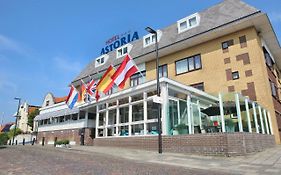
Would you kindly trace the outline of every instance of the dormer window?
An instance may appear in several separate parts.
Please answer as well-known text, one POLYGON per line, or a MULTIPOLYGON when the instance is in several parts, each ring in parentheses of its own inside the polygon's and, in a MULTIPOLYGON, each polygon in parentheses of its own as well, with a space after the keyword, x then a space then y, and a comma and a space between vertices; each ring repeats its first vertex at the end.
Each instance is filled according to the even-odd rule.
MULTIPOLYGON (((156 40, 156 35, 154 34, 147 34, 149 35, 145 35, 143 38, 143 47, 145 47, 149 46, 153 44, 155 44, 156 40)), ((157 33, 158 37, 157 35, 158 42, 159 42, 162 35, 162 32, 159 30, 157 30, 157 33)))
POLYGON ((119 58, 124 56, 130 52, 132 48, 132 45, 131 44, 127 44, 121 47, 116 50, 116 58, 119 58))
POLYGON ((95 63, 95 67, 98 67, 105 64, 108 58, 108 55, 103 55, 101 56, 97 58, 96 57, 95 63))
POLYGON ((198 13, 196 13, 180 20, 177 22, 178 28, 178 33, 180 33, 190 29, 198 26, 200 22, 200 17, 198 13))

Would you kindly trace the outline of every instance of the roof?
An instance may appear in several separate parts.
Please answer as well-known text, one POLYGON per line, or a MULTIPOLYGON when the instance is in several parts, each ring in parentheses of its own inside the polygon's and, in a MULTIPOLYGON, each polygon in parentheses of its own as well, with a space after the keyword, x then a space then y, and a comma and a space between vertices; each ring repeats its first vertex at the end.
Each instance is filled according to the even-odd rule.
MULTIPOLYGON (((200 16, 200 25, 187 31, 178 34, 177 23, 175 23, 163 29, 159 29, 162 31, 162 36, 159 42, 159 57, 163 56, 207 41, 213 39, 220 37, 228 33, 237 31, 240 27, 241 30, 248 27, 255 25, 253 21, 249 22, 252 18, 256 19, 260 16, 267 16, 259 10, 239 0, 226 0, 222 2, 198 13, 200 16), (238 28, 236 26, 240 25, 238 28), (231 25, 235 25, 234 27, 231 25), (244 22, 247 21, 248 23, 244 22)), ((93 78, 99 77, 98 73, 105 71, 110 64, 117 65, 121 63, 123 59, 116 59, 116 49, 108 53, 109 57, 107 61, 104 65, 95 68, 95 58, 91 61, 71 83, 75 85, 78 85, 79 80, 83 78, 85 82, 89 80, 89 74, 93 78)), ((142 63, 148 61, 155 59, 154 51, 155 49, 153 45, 148 47, 143 48, 143 41, 141 37, 139 40, 136 40, 130 43, 133 47, 130 53, 131 57, 135 60, 136 64, 142 63)), ((268 19, 267 23, 267 27, 271 25, 268 19)), ((277 50, 281 51, 280 44, 277 50)), ((277 39, 275 35, 275 41, 277 39)), ((277 46, 279 44, 277 40, 277 46)), ((186 15, 188 16, 192 14, 186 15)), ((280 63, 281 66, 281 60, 280 63)))
POLYGON ((63 96, 65 97, 54 97, 54 102, 55 104, 66 101, 67 97, 68 96, 63 96))
POLYGON ((7 132, 11 129, 9 128, 15 123, 13 122, 5 124, 0 127, 0 133, 3 132, 7 132))
POLYGON ((28 114, 32 113, 34 110, 35 112, 35 110, 40 108, 40 106, 35 106, 29 105, 28 108, 28 114))

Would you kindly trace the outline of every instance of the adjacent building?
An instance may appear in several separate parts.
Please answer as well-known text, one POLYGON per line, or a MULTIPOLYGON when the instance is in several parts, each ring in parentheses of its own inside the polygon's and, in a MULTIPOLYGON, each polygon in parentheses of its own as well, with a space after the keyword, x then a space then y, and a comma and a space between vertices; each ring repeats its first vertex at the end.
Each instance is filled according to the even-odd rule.
POLYGON ((26 102, 22 104, 21 104, 19 109, 19 113, 17 117, 18 117, 17 122, 17 128, 22 129, 20 130, 24 133, 28 133, 32 132, 32 130, 31 126, 28 125, 28 118, 29 114, 36 110, 37 110, 41 107, 40 106, 30 105, 26 102))
MULTIPOLYGON (((276 143, 280 143, 281 127, 280 76, 281 58, 281 48, 268 17, 265 13, 239 0, 226 0, 203 11, 188 15, 175 23, 165 28, 157 30, 159 47, 161 96, 162 126, 164 138, 164 149, 172 151, 194 151, 203 152, 207 150, 222 152, 250 152, 272 145, 273 134, 276 143), (241 145, 241 140, 251 147, 241 145), (193 146, 188 144, 187 140, 192 140, 193 146), (210 148, 206 142, 216 145, 210 148), (221 144, 217 144, 219 139, 221 144)), ((85 122, 82 127, 87 130, 93 144, 105 146, 109 145, 148 148, 157 146, 157 117, 153 100, 156 88, 155 35, 148 34, 130 43, 115 40, 124 44, 118 48, 96 58, 73 80, 72 84, 79 90, 82 81, 87 82, 92 78, 98 80, 111 63, 116 67, 120 64, 127 53, 131 56, 139 68, 139 72, 131 77, 123 91, 115 87, 107 94, 103 95, 98 102, 78 103, 74 111, 66 112, 60 125, 65 125, 69 117, 78 114, 85 122)), ((55 137, 51 137, 53 122, 53 116, 47 114, 43 116, 44 106, 36 120, 47 124, 38 128, 38 132, 54 141, 55 137)), ((67 132, 76 132, 69 123, 67 132)), ((53 105, 48 108, 58 110, 58 105, 53 105)), ((60 132, 66 132, 60 126, 60 132)))

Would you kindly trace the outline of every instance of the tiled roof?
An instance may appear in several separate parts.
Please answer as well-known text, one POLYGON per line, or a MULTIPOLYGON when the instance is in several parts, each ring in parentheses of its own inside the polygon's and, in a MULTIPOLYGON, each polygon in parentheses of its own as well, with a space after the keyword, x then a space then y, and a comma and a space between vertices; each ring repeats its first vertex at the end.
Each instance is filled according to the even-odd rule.
POLYGON ((65 97, 54 97, 54 102, 55 104, 58 103, 65 101, 66 101, 67 97, 68 96, 63 96, 65 97))
MULTIPOLYGON (((222 26, 222 25, 230 23, 242 18, 257 13, 261 12, 257 9, 239 0, 226 0, 199 13, 200 17, 200 25, 187 31, 178 34, 177 23, 175 23, 163 29, 159 29, 162 31, 162 36, 159 42, 159 50, 169 47, 171 45, 201 34, 222 26)), ((117 65, 121 63, 122 59, 116 59, 116 49, 108 53, 109 58, 105 64, 96 68, 95 67, 95 59, 83 69, 79 75, 74 79, 72 83, 74 83, 82 78, 88 79, 89 75, 94 76, 98 72, 106 71, 105 70, 110 64, 117 65)), ((141 62, 135 59, 137 59, 142 57, 154 51, 154 45, 143 48, 143 42, 142 37, 140 39, 132 42, 133 47, 130 54, 137 64, 141 62)), ((192 15, 188 14, 187 16, 192 15)))

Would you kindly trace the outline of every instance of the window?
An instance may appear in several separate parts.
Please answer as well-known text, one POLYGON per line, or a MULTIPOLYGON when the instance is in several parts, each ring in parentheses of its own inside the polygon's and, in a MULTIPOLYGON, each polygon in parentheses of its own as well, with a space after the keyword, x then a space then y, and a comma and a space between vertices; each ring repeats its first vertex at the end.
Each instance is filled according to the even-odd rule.
POLYGON ((150 119, 157 119, 158 115, 157 104, 152 101, 147 101, 147 117, 148 121, 150 119))
POLYGON ((234 40, 233 39, 231 40, 227 40, 229 41, 222 42, 222 49, 225 50, 229 48, 230 46, 234 45, 234 40))
MULTIPOLYGON (((149 46, 153 44, 155 44, 156 40, 156 35, 154 34, 148 34, 144 36, 143 39, 143 47, 145 47, 149 46)), ((158 43, 162 35, 162 32, 159 30, 157 30, 157 35, 158 39, 157 37, 158 43)))
POLYGON ((242 48, 247 47, 247 40, 245 35, 240 37, 239 36, 240 47, 242 48))
POLYGON ((134 104, 132 107, 132 120, 133 122, 137 121, 141 121, 144 120, 144 114, 143 103, 137 103, 139 104, 134 104))
POLYGON ((95 67, 98 67, 105 64, 107 59, 108 59, 108 55, 103 55, 101 56, 97 58, 96 57, 95 63, 95 67))
POLYGON ((46 106, 49 106, 49 100, 46 101, 46 106))
POLYGON ((145 80, 145 76, 146 72, 144 71, 143 70, 140 74, 139 72, 135 74, 130 77, 130 86, 133 87, 143 83, 145 80))
POLYGON ((127 106, 125 107, 123 107, 119 109, 119 123, 125 123, 129 122, 129 107, 127 106))
POLYGON ((202 82, 200 83, 198 83, 190 85, 191 86, 194 88, 198 89, 199 90, 204 91, 204 83, 202 82))
POLYGON ((269 80, 271 88, 272 94, 272 96, 277 97, 277 86, 276 88, 275 83, 270 80, 269 80))
POLYGON ((234 80, 239 79, 239 72, 237 71, 233 72, 232 73, 232 79, 234 80))
POLYGON ((272 67, 274 63, 272 59, 272 58, 269 53, 265 47, 263 47, 264 57, 265 55, 266 64, 267 66, 272 67))
POLYGON ((198 13, 196 13, 180 20, 177 22, 178 28, 178 33, 180 33, 190 29, 198 26, 200 22, 200 17, 198 13))
POLYGON ((159 66, 159 78, 164 77, 168 77, 167 64, 159 66))
POLYGON ((202 68, 201 61, 201 57, 200 55, 197 55, 190 57, 177 61, 176 62, 176 73, 177 75, 183 73, 189 72, 195 70, 201 69, 202 68))
POLYGON ((128 53, 129 53, 132 48, 132 45, 131 44, 127 44, 121 47, 116 50, 116 58, 119 58, 124 56, 128 53))

